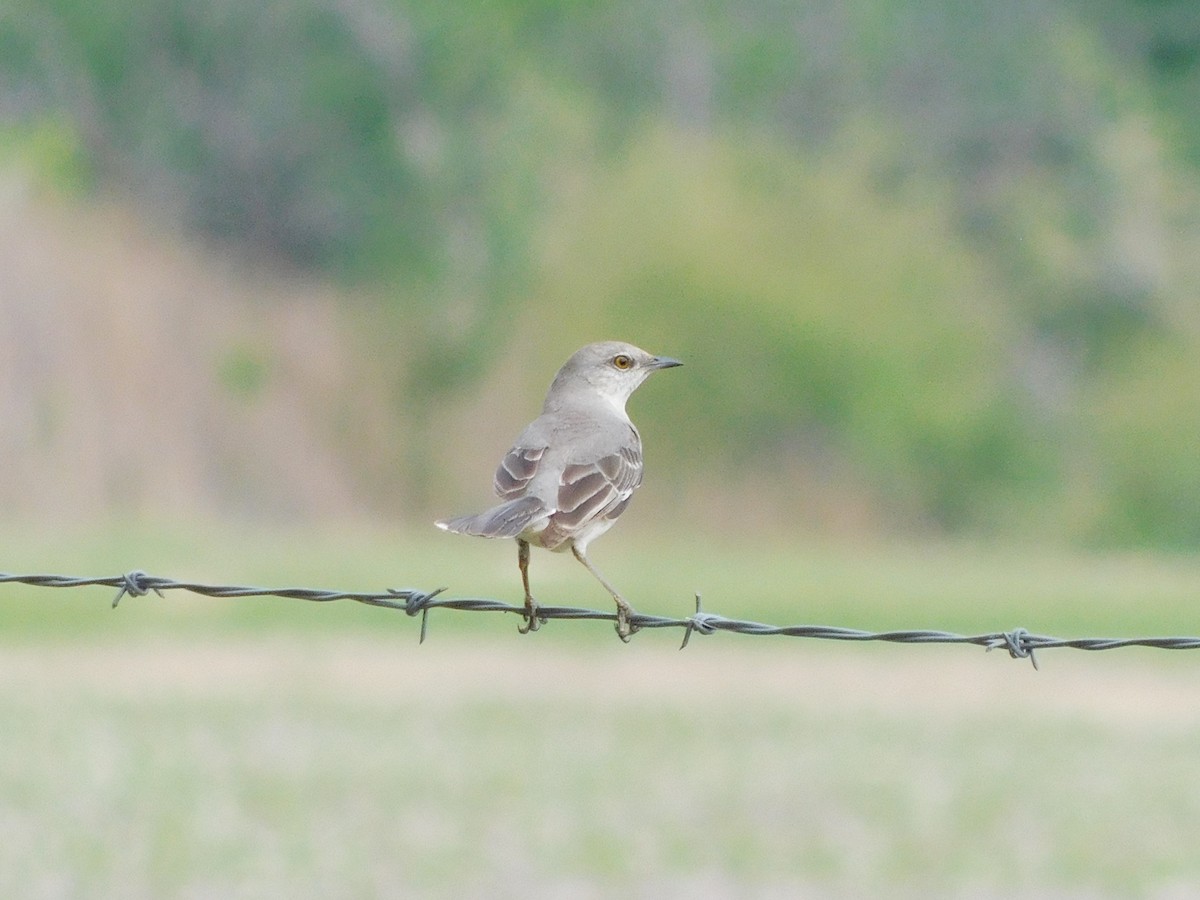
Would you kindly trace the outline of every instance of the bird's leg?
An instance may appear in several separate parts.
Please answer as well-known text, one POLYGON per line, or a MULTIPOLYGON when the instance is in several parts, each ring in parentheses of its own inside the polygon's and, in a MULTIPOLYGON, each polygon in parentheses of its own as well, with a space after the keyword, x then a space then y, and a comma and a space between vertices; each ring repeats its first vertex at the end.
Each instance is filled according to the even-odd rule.
POLYGON ((605 588, 612 596, 617 606, 617 614, 616 631, 621 640, 627 643, 633 634, 640 629, 632 624, 630 620, 633 613, 632 607, 589 561, 585 552, 572 543, 572 553, 605 588))
POLYGON ((517 628, 521 634, 537 631, 544 619, 539 619, 537 604, 532 595, 530 589, 528 572, 530 553, 530 546, 528 542, 518 537, 518 563, 521 574, 524 591, 525 609, 525 623, 517 628))

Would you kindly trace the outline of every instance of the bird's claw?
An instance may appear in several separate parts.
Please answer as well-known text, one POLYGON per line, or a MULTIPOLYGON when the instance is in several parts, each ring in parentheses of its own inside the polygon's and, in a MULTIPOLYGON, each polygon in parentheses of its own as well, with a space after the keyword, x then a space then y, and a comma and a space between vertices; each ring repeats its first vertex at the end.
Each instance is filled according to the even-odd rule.
POLYGON ((619 638, 625 643, 629 643, 632 636, 641 629, 631 623, 630 618, 633 612, 631 607, 626 604, 624 605, 618 605, 617 618, 615 625, 615 629, 619 638))
POLYGON ((524 634, 537 631, 540 626, 548 620, 539 614, 538 606, 531 596, 526 598, 524 617, 524 623, 518 627, 519 633, 524 634))

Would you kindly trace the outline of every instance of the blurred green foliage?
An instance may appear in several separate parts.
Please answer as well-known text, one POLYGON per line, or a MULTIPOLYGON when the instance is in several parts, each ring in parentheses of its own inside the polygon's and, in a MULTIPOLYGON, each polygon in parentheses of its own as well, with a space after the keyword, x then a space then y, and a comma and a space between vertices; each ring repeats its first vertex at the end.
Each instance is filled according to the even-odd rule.
POLYGON ((233 347, 218 363, 218 376, 223 387, 231 394, 247 401, 251 400, 262 391, 268 379, 269 364, 255 348, 246 346, 233 347))
MULTIPOLYGON (((287 4, 16 0, 0 11, 0 124, 71 190, 84 170, 171 210, 195 227, 283 261, 377 287, 390 300, 409 363, 408 413, 423 424, 433 402, 470 392, 519 323, 540 322, 538 365, 549 372, 576 340, 619 335, 689 359, 689 378, 640 399, 676 456, 698 469, 773 472, 828 458, 893 521, 947 529, 1192 548, 1200 538, 1198 295, 1200 230, 1200 15, 1191 0, 1078 2, 885 0, 703 4, 507 2, 464 8, 429 2, 295 0, 287 4)), ((240 389, 254 373, 231 358, 222 377, 240 389)), ((409 461, 419 481, 435 462, 409 461)))
POLYGON ((0 122, 0 165, 13 160, 34 162, 31 168, 36 179, 46 185, 59 190, 81 192, 93 187, 94 181, 87 155, 79 140, 79 133, 72 123, 57 115, 48 115, 19 125, 0 122))

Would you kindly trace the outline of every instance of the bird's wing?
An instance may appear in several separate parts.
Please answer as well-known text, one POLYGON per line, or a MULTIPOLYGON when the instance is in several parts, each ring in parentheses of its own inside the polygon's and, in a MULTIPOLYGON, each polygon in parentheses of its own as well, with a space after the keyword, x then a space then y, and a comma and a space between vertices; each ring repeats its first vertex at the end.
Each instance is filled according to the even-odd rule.
POLYGON ((641 483, 643 471, 643 459, 639 443, 635 442, 592 462, 571 464, 564 467, 557 496, 557 510, 554 516, 554 524, 568 533, 595 518, 616 518, 624 509, 632 493, 641 483))
POLYGON ((540 463, 547 450, 547 446, 525 447, 519 445, 512 448, 502 460, 496 471, 494 479, 494 488, 497 495, 506 500, 514 499, 523 495, 536 474, 540 463))

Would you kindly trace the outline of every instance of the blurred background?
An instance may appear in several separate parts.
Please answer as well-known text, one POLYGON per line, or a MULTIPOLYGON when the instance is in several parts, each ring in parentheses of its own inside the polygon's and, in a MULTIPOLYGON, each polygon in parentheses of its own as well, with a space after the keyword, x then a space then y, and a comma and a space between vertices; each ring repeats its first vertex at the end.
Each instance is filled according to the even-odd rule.
POLYGON ((689 370, 638 395, 655 489, 664 492, 642 515, 690 509, 697 524, 879 534, 966 533, 1079 545, 1192 549, 1200 539, 1200 306, 1200 12, 1189 2, 998 2, 968 9, 947 0, 696 5, 499 3, 455 13, 438 4, 318 0, 277 4, 8 1, 0 11, 0 318, 5 510, 41 516, 162 511, 268 518, 343 515, 414 521, 486 500, 491 460, 535 411, 552 372, 578 344, 612 335, 687 359, 689 370))
MULTIPOLYGON (((432 534, 431 519, 484 507, 495 462, 534 413, 557 366, 583 342, 614 337, 687 361, 630 402, 646 443, 647 485, 595 560, 646 611, 686 615, 696 588, 724 615, 869 627, 1195 633, 1200 563, 1200 7, 1192 0, 860 0, 454 4, 392 0, 0 0, 0 569, 100 575, 140 566, 170 577, 363 589, 409 585, 519 598, 512 548, 432 534)), ((1161 897, 1200 878, 1200 778, 1180 749, 1200 735, 1187 660, 1067 663, 1061 676, 994 675, 998 654, 945 672, 931 649, 779 648, 665 658, 672 638, 640 635, 633 648, 564 626, 519 643, 508 618, 434 616, 446 647, 416 655, 410 620, 379 611, 206 601, 69 599, 12 587, 4 604, 1 721, 24 741, 0 777, 13 801, 0 817, 0 890, 35 896, 299 896, 491 893, 502 877, 516 896, 673 895, 989 895, 982 887, 1161 897), (998 736, 984 709, 1009 704, 1029 712, 1022 734, 998 736), (529 680, 578 685, 586 698, 552 695, 540 717, 529 680), (722 724, 709 726, 685 709, 697 678, 722 724), (1083 832, 1070 814, 1100 784, 1103 808, 1083 832), (699 777, 726 787, 683 804, 673 799, 699 777), (1018 782, 1042 789, 1036 809, 999 790, 1018 782), (405 683, 447 693, 445 708, 411 696, 405 683), (612 702, 611 682, 635 696, 633 708, 612 702), (101 838, 114 808, 128 831, 101 838), (434 767, 416 784, 403 757, 434 767), (496 756, 538 763, 516 773, 496 756), (799 705, 794 684, 821 686, 799 705), (497 680, 515 692, 484 701, 497 680)), ((534 586, 575 605, 606 605, 582 571, 538 557, 534 586)))

